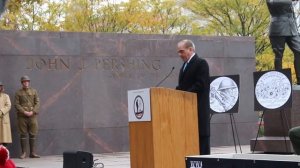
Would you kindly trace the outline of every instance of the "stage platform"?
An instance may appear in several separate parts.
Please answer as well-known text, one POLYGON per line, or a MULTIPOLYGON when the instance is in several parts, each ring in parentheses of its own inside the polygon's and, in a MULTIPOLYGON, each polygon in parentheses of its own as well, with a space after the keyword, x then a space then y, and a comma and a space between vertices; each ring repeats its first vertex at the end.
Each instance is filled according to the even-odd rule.
MULTIPOLYGON (((248 150, 241 153, 232 153, 220 152, 219 154, 187 156, 186 159, 186 168, 224 168, 300 168, 300 156, 293 154, 281 153, 268 153, 256 151, 253 153, 248 150)), ((216 149, 220 150, 219 148, 216 149)))
MULTIPOLYGON (((28 158, 24 159, 12 158, 15 163, 16 163, 17 167, 28 168, 62 168, 63 166, 63 156, 61 155, 57 155, 55 156, 42 156, 41 158, 35 159, 28 158)), ((130 153, 128 152, 119 152, 117 153, 93 154, 94 160, 97 159, 96 163, 103 163, 105 168, 130 168, 130 153)), ((235 152, 235 147, 233 146, 221 146, 219 147, 212 147, 211 152, 213 155, 224 154, 234 154, 235 152)), ((243 145, 242 148, 242 153, 245 154, 251 154, 250 147, 250 145, 243 145)), ((240 150, 238 146, 237 147, 237 153, 240 154, 240 150)), ((295 157, 295 155, 285 155, 285 156, 289 157, 287 156, 295 157)), ((300 155, 299 157, 299 162, 300 160, 300 155)))
POLYGON ((186 159, 186 168, 222 168, 299 168, 300 157, 296 155, 290 155, 268 154, 216 154, 214 155, 192 156, 188 156, 186 159))

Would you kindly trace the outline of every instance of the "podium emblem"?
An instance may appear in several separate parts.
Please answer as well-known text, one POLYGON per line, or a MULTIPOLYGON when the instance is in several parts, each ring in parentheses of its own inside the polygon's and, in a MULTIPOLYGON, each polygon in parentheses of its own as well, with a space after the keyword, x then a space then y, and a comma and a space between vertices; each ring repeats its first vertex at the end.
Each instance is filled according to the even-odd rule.
POLYGON ((130 90, 128 92, 128 116, 129 122, 138 122, 151 121, 151 117, 150 100, 150 89, 148 88, 144 88, 146 89, 130 90))
POLYGON ((133 108, 134 110, 135 115, 137 119, 141 119, 143 117, 144 113, 144 103, 143 98, 139 95, 135 97, 134 102, 133 108))

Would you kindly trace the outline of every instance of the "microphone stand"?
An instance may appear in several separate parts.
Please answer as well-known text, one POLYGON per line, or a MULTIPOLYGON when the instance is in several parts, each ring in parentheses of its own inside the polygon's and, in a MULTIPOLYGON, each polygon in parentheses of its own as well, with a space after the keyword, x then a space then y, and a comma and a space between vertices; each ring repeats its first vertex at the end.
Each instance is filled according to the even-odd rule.
POLYGON ((161 85, 159 84, 162 84, 172 73, 175 68, 174 65, 171 70, 165 78, 164 78, 156 85, 154 86, 157 87, 161 85))

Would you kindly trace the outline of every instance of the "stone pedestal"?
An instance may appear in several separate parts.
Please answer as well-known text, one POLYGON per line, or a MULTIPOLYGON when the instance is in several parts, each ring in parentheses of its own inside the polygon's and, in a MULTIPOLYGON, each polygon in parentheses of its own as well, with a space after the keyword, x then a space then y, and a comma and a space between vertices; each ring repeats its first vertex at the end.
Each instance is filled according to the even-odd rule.
POLYGON ((255 151, 262 151, 266 153, 292 153, 293 151, 292 145, 288 136, 288 132, 290 128, 300 125, 300 86, 293 86, 292 95, 292 108, 289 109, 285 109, 280 112, 280 110, 276 111, 267 111, 269 110, 264 111, 264 136, 257 139, 256 146, 255 145, 255 138, 251 139, 250 144, 252 152, 255 147, 255 151))

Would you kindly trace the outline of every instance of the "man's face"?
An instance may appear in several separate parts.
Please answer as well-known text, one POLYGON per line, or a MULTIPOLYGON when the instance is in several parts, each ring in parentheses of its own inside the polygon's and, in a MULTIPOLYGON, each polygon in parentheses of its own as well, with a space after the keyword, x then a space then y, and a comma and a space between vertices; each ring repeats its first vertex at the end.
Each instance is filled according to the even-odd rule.
POLYGON ((30 83, 30 81, 22 81, 22 84, 23 88, 28 88, 30 83))
POLYGON ((184 43, 180 42, 179 44, 178 42, 177 48, 177 52, 180 57, 184 62, 188 61, 188 60, 191 56, 193 53, 193 49, 192 47, 188 48, 185 47, 184 43))

